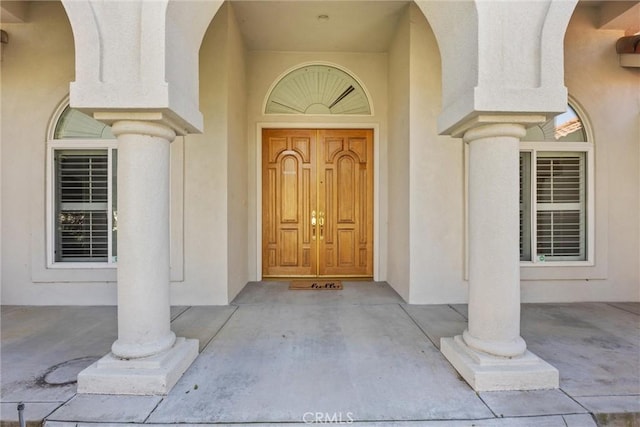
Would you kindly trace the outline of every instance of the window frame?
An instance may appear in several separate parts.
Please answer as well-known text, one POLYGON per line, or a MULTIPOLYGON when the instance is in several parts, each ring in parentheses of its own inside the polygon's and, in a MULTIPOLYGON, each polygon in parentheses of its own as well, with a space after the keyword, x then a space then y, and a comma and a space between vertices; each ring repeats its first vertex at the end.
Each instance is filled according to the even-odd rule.
POLYGON ((47 141, 46 166, 46 230, 47 268, 58 269, 115 269, 118 261, 112 257, 113 221, 113 160, 114 150, 118 149, 117 140, 111 139, 51 139, 47 141), (55 150, 107 150, 108 184, 107 204, 108 208, 107 220, 108 234, 108 256, 106 262, 55 261, 56 237, 56 184, 55 150))
MULTIPOLYGON (((531 199, 530 204, 530 244, 531 260, 520 260, 521 267, 547 267, 580 266, 595 266, 595 165, 594 146, 593 142, 563 142, 559 141, 549 142, 520 141, 520 152, 529 152, 531 157, 530 178, 531 189, 530 194, 531 199), (559 260, 539 261, 537 254, 537 207, 536 165, 537 153, 584 153, 585 159, 585 210, 584 214, 585 220, 585 260, 559 260)), ((576 110, 579 117, 583 116, 576 110)))

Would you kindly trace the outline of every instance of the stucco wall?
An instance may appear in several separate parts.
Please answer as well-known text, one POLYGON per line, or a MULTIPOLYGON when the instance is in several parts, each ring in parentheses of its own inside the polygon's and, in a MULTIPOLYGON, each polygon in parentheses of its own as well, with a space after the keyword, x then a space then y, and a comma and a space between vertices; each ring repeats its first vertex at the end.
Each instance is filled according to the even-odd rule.
POLYGON ((523 301, 563 301, 596 300, 611 301, 640 300, 640 250, 639 246, 640 220, 639 189, 640 151, 640 108, 638 94, 640 90, 640 70, 619 67, 615 46, 616 40, 624 35, 623 31, 596 29, 599 20, 598 8, 581 5, 574 12, 565 37, 565 82, 571 97, 583 112, 584 118, 590 128, 595 146, 595 219, 595 257, 595 265, 591 267, 563 268, 523 268, 523 301))
POLYGON ((412 3, 410 10, 410 142, 410 183, 411 213, 410 224, 411 246, 411 279, 410 302, 418 304, 449 303, 466 301, 467 289, 464 279, 464 228, 463 145, 461 140, 437 135, 437 120, 442 108, 441 71, 440 57, 435 36, 421 11, 412 3))
MULTIPOLYGON (((53 2, 32 5, 29 17, 31 25, 15 24, 5 24, 2 28, 10 34, 11 43, 3 47, 2 70, 2 157, 1 161, 2 185, 2 228, 1 237, 3 241, 2 284, 2 303, 36 303, 42 298, 42 303, 63 303, 66 298, 83 289, 87 284, 32 284, 31 249, 31 238, 34 233, 41 233, 40 257, 36 258, 40 266, 45 267, 44 243, 45 165, 47 126, 56 107, 69 92, 69 81, 74 77, 74 60, 73 39, 66 15, 61 5, 53 2), (34 224, 38 229, 32 231, 34 224)), ((113 286, 103 283, 89 285, 98 297, 114 300, 113 286)), ((78 302, 87 302, 91 298, 80 298, 78 302)))
POLYGON ((410 204, 409 200, 410 188, 409 180, 410 146, 410 36, 410 8, 406 7, 398 23, 396 33, 389 47, 389 135, 388 166, 390 172, 388 181, 389 195, 389 213, 388 240, 389 244, 387 264, 387 279, 389 283, 405 300, 409 300, 410 292, 410 204))
MULTIPOLYGON (((410 20, 402 19, 390 50, 389 117, 390 129, 389 160, 390 170, 401 163, 407 147, 394 145, 392 139, 404 130, 401 99, 408 98, 410 105, 409 140, 410 188, 408 205, 402 205, 403 190, 397 184, 403 177, 392 172, 389 179, 390 199, 389 228, 389 281, 403 297, 413 303, 450 303, 467 301, 467 286, 465 268, 465 204, 464 181, 465 172, 463 144, 459 139, 437 136, 435 124, 441 108, 441 93, 439 53, 433 34, 423 15, 413 4, 410 9, 410 20), (409 239, 411 250, 405 255, 401 247, 401 209, 397 206, 408 206, 410 211, 409 239), (406 279, 394 269, 397 264, 396 253, 410 257, 410 285, 404 286, 406 279), (403 87, 400 79, 407 76, 402 71, 406 54, 402 43, 409 43, 409 90, 403 87), (408 287, 411 296, 404 295, 408 287)), ((640 297, 639 261, 640 257, 638 237, 640 224, 639 193, 639 104, 637 94, 640 87, 638 70, 619 67, 614 47, 622 32, 597 29, 597 8, 584 5, 577 8, 570 23, 565 40, 565 64, 566 82, 572 101, 583 113, 595 141, 595 218, 590 219, 595 222, 595 265, 586 267, 554 267, 549 265, 522 268, 522 302, 581 301, 637 301, 640 297)))
POLYGON ((33 2, 29 12, 29 24, 4 24, 3 28, 10 34, 11 43, 4 47, 2 64, 2 176, 2 226, 1 237, 3 241, 2 284, 2 304, 115 304, 115 269, 85 270, 52 270, 46 268, 45 235, 45 177, 47 128, 57 107, 68 94, 70 81, 74 79, 74 44, 70 26, 62 5, 57 2, 33 2))
MULTIPOLYGON (((72 32, 64 10, 60 2, 32 2, 27 24, 3 24, 3 28, 11 34, 11 43, 4 48, 2 64, 2 208, 1 237, 3 246, 1 279, 3 304, 116 304, 115 269, 50 269, 46 267, 45 178, 47 129, 56 109, 68 94, 70 82, 74 80, 74 48, 72 32)), ((247 282, 246 253, 246 158, 244 78, 244 50, 232 12, 226 7, 217 16, 203 42, 201 68, 201 110, 205 117, 205 134, 176 138, 171 147, 172 212, 172 282, 172 304, 225 304, 247 282), (239 167, 227 169, 227 158, 239 167), (227 200, 228 190, 233 191, 232 201, 227 200), (228 140, 234 143, 228 149, 228 140)))
POLYGON ((204 37, 200 52, 200 108, 205 120, 205 132, 199 135, 188 135, 185 140, 185 282, 172 285, 172 304, 226 304, 241 290, 248 280, 246 263, 247 241, 247 174, 246 169, 247 157, 245 101, 245 51, 231 6, 227 2, 219 10, 204 37))
MULTIPOLYGON (((453 303, 466 301, 464 209, 464 152, 461 140, 436 135, 436 123, 441 110, 441 80, 439 48, 426 20, 413 4, 406 9, 388 53, 322 53, 245 51, 231 6, 225 5, 216 16, 205 37, 200 52, 200 108, 205 118, 205 134, 178 138, 172 145, 172 302, 176 304, 224 304, 231 300, 248 280, 259 278, 260 239, 259 132, 260 126, 371 127, 375 129, 376 199, 375 234, 376 279, 387 280, 411 303, 453 303), (289 69, 310 62, 333 63, 350 71, 364 84, 371 98, 374 115, 354 117, 263 115, 264 102, 271 85, 289 69)), ((74 76, 73 38, 64 10, 59 2, 32 2, 28 24, 2 24, 11 37, 2 58, 2 139, 1 178, 2 300, 3 304, 115 304, 115 269, 50 270, 45 267, 45 166, 47 127, 57 106, 64 100, 74 76)), ((522 267, 523 302, 605 300, 640 300, 640 132, 638 96, 640 77, 638 70, 619 67, 614 46, 622 32, 597 30, 597 8, 581 6, 575 11, 565 38, 565 82, 576 105, 582 109, 595 143, 595 266, 583 267, 522 267)))
POLYGON ((248 184, 247 180, 248 146, 246 135, 246 66, 244 45, 232 7, 229 7, 229 25, 227 38, 228 44, 228 87, 227 91, 228 105, 228 191, 228 227, 229 239, 227 243, 229 255, 228 264, 228 297, 230 302, 239 293, 249 280, 247 263, 248 249, 248 184))
POLYGON ((227 301, 227 268, 228 257, 227 248, 227 156, 228 144, 227 113, 228 107, 226 95, 228 66, 226 44, 228 29, 228 6, 223 6, 217 13, 204 37, 200 51, 200 108, 204 118, 204 133, 185 137, 186 142, 185 159, 185 278, 179 289, 172 287, 172 301, 221 303, 227 301))
POLYGON ((418 304, 462 302, 466 300, 467 290, 464 280, 463 236, 463 150, 461 140, 437 135, 436 126, 441 107, 441 71, 439 51, 431 28, 417 6, 410 4, 400 21, 389 52, 390 141, 389 146, 389 236, 388 281, 405 300, 418 304))

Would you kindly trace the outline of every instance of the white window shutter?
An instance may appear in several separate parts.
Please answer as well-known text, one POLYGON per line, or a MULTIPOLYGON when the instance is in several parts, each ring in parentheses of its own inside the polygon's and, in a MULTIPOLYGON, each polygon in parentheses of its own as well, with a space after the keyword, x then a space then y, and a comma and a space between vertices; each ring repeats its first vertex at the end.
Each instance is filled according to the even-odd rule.
POLYGON ((536 212, 537 228, 536 232, 537 242, 537 255, 549 260, 584 260, 586 251, 585 232, 585 153, 538 153, 536 161, 536 189, 537 195, 536 212))
POLYGON ((531 261, 531 152, 521 152, 519 161, 520 181, 519 204, 520 238, 520 261, 531 261))
POLYGON ((56 194, 56 249, 55 258, 57 262, 106 262, 108 258, 108 212, 108 150, 57 150, 55 154, 56 194))

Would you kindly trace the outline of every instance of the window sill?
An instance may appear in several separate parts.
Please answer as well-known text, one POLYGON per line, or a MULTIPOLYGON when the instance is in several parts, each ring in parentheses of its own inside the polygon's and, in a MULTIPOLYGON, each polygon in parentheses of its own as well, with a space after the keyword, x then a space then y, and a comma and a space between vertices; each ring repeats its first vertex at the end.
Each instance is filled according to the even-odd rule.
POLYGON ((523 262, 520 263, 520 276, 522 281, 539 281, 562 280, 602 280, 607 278, 607 268, 606 263, 596 263, 592 261, 560 261, 554 262, 550 261, 545 263, 523 262))
POLYGON ((567 267, 592 267, 596 264, 592 261, 550 261, 542 262, 520 261, 520 267, 529 268, 544 268, 567 267))
POLYGON ((117 269, 117 263, 94 263, 86 262, 88 263, 68 262, 55 262, 57 263, 52 263, 47 266, 48 269, 92 269, 90 270, 99 269, 117 269))

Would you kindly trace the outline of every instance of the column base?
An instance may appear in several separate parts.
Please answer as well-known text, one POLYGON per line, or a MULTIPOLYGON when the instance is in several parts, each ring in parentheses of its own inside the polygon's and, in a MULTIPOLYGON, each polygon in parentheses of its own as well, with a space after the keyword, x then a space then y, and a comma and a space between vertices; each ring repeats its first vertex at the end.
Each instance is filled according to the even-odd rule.
POLYGON ((199 341, 194 339, 177 338, 174 345, 168 350, 157 355, 138 359, 120 359, 110 353, 85 369, 78 374, 77 393, 100 394, 150 395, 166 395, 198 356, 199 341))
POLYGON ((476 391, 501 391, 551 389, 559 388, 559 374, 558 370, 528 350, 521 356, 510 358, 504 358, 479 352, 468 347, 464 342, 461 335, 453 338, 441 338, 441 352, 472 388, 476 391))

